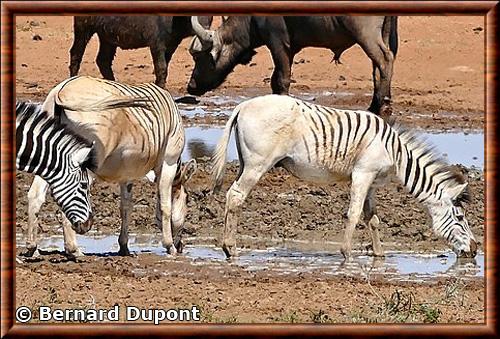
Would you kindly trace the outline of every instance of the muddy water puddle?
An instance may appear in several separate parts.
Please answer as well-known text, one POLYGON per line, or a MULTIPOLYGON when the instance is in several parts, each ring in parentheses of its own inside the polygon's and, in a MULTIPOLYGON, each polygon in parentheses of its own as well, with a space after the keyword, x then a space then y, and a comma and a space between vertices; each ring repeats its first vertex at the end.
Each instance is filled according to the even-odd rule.
MULTIPOLYGON (((438 153, 446 159, 451 164, 460 164, 467 167, 476 167, 482 169, 484 168, 484 134, 480 131, 474 131, 474 133, 454 132, 426 132, 420 131, 419 134, 426 140, 436 147, 438 153)), ((223 127, 211 126, 196 126, 186 128, 186 149, 183 154, 183 160, 185 161, 191 158, 195 158, 198 160, 209 159, 214 151, 216 145, 223 133, 223 127)), ((236 146, 234 138, 234 133, 232 133, 228 149, 227 157, 229 161, 238 159, 236 146)))
MULTIPOLYGON (((182 115, 190 118, 197 117, 201 117, 209 115, 220 115, 220 114, 228 116, 232 114, 233 109, 242 102, 252 98, 252 96, 240 95, 231 96, 225 95, 217 95, 213 96, 208 96, 197 99, 193 97, 185 97, 188 103, 180 102, 178 105, 182 115), (200 102, 194 102, 198 100, 200 102)), ((355 93, 338 91, 328 91, 315 92, 302 92, 291 94, 291 96, 304 101, 315 101, 320 98, 327 97, 338 97, 338 98, 355 96, 355 93)), ((371 96, 372 94, 366 92, 366 95, 371 96)))
POLYGON ((461 132, 429 132, 421 133, 423 137, 436 147, 439 153, 451 164, 461 164, 467 167, 471 167, 472 166, 483 169, 484 167, 484 155, 485 151, 484 144, 484 135, 482 131, 472 131, 471 133, 461 132))
MULTIPOLYGON (((129 249, 138 255, 146 253, 158 255, 160 260, 186 261, 192 265, 200 265, 217 269, 222 273, 227 270, 242 269, 248 272, 264 272, 274 275, 294 275, 306 273, 317 274, 329 276, 346 276, 380 278, 390 281, 407 282, 431 282, 441 278, 484 279, 484 254, 480 253, 475 259, 457 259, 453 252, 417 253, 387 252, 385 258, 375 258, 359 253, 354 253, 352 262, 344 262, 343 258, 338 251, 326 251, 320 246, 316 246, 317 250, 307 249, 299 243, 287 242, 286 247, 269 247, 265 249, 240 249, 239 256, 231 261, 227 261, 221 249, 212 245, 200 244, 186 246, 183 254, 176 257, 168 256, 161 245, 159 235, 151 234, 147 235, 131 235, 129 239, 129 249)), ((89 255, 110 255, 118 252, 117 235, 92 235, 88 236, 77 236, 78 243, 83 252, 89 255)), ((50 236, 40 240, 39 247, 41 251, 63 250, 63 236, 50 236)), ((147 269, 137 269, 136 275, 144 275, 149 274, 147 269)), ((18 234, 18 246, 23 246, 22 236, 18 234)), ((163 272, 167 275, 173 272, 163 272)))

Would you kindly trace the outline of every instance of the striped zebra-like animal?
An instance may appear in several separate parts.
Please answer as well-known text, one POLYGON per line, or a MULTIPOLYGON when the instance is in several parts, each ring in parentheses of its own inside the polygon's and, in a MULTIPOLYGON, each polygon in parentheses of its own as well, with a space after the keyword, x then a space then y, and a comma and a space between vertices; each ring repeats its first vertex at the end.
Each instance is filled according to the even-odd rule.
MULTIPOLYGON (((89 177, 86 169, 94 169, 92 145, 87 141, 60 124, 37 104, 21 102, 16 102, 16 168, 21 171, 32 173, 42 178, 51 189, 53 197, 76 232, 82 234, 90 229, 92 222, 92 211, 89 194, 89 177)), ((33 232, 29 232, 27 238, 28 242, 33 242, 34 237, 33 232)))
POLYGON ((283 167, 297 177, 320 183, 329 183, 337 181, 351 181, 350 202, 341 251, 346 258, 350 258, 353 233, 362 213, 371 233, 374 255, 382 257, 383 253, 378 232, 379 219, 375 207, 375 192, 377 187, 386 182, 395 173, 410 193, 426 206, 431 216, 434 231, 448 241, 459 256, 475 256, 477 249, 476 241, 470 229, 461 205, 468 197, 467 185, 462 177, 452 172, 446 164, 436 156, 430 147, 416 137, 412 132, 392 127, 381 118, 368 112, 335 109, 311 104, 287 96, 269 95, 252 99, 238 105, 226 125, 224 133, 216 149, 213 160, 213 189, 218 190, 222 183, 227 146, 231 130, 235 129, 236 141, 240 163, 239 174, 227 193, 223 239, 223 249, 228 257, 236 254, 236 230, 241 206, 251 190, 265 173, 275 165, 283 167))
MULTIPOLYGON (((120 255, 128 255, 128 227, 132 205, 132 181, 143 177, 153 169, 157 188, 156 222, 162 229, 162 244, 171 255, 182 251, 181 235, 187 208, 187 193, 184 186, 196 169, 196 162, 193 160, 184 165, 181 164, 181 154, 184 147, 185 137, 180 114, 176 105, 168 92, 153 84, 145 84, 134 86, 111 81, 82 76, 68 79, 55 87, 49 94, 42 107, 59 119, 60 123, 67 126, 87 140, 94 142, 94 152, 95 166, 93 172, 100 179, 109 182, 116 182, 120 184, 120 198, 121 229, 118 241, 120 255), (89 109, 89 107, 104 107, 106 103, 119 101, 124 97, 136 103, 125 107, 120 106, 109 109, 89 109)), ((30 189, 29 210, 30 215, 36 215, 45 199, 46 182, 36 177, 30 189)), ((65 248, 67 253, 75 256, 82 255, 76 243, 75 233, 64 223, 65 248)), ((30 218, 28 228, 34 228, 36 220, 30 218)))

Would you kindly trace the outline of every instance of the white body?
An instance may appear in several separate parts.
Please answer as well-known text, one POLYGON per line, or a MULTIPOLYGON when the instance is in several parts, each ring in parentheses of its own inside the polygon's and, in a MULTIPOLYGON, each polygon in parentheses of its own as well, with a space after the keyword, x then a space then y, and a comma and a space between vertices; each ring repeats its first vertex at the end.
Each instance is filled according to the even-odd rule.
POLYGON ((236 254, 236 241, 237 215, 241 206, 253 187, 268 170, 276 165, 282 166, 295 176, 310 181, 321 183, 344 181, 351 183, 349 211, 342 251, 345 257, 350 257, 353 232, 363 210, 365 220, 372 235, 374 255, 384 255, 378 233, 379 220, 376 214, 374 195, 376 187, 395 174, 417 198, 428 206, 436 232, 449 239, 457 251, 475 254, 476 246, 474 238, 466 222, 453 202, 463 193, 467 185, 451 174, 443 162, 438 161, 428 146, 414 139, 410 133, 400 132, 372 113, 361 111, 340 110, 312 104, 286 96, 268 95, 249 100, 237 106, 227 124, 223 135, 216 149, 213 161, 213 172, 214 190, 221 186, 229 134, 234 127, 240 162, 240 174, 227 193, 223 247, 228 257, 236 254))

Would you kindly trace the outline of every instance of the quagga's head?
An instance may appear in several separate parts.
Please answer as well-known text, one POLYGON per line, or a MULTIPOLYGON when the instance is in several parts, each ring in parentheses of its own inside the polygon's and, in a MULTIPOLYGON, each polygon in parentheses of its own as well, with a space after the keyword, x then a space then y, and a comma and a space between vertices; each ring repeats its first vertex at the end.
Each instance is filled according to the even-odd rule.
POLYGON ((187 209, 188 195, 185 186, 186 182, 192 177, 196 170, 197 167, 195 159, 191 159, 190 161, 182 165, 180 173, 175 180, 172 189, 172 214, 171 218, 172 224, 172 232, 174 243, 178 253, 182 253, 183 247, 182 238, 182 234, 184 227, 185 218, 187 214, 187 209))
POLYGON ((477 253, 477 242, 468 224, 462 204, 469 201, 469 194, 466 182, 462 184, 458 184, 453 187, 448 187, 443 194, 444 198, 439 203, 434 213, 433 221, 433 225, 435 232, 446 239, 452 246, 454 251, 458 257, 475 257, 477 253))
POLYGON ((71 223, 73 230, 79 234, 83 234, 89 231, 92 225, 93 219, 92 207, 90 200, 90 186, 91 182, 87 169, 92 168, 92 147, 84 147, 69 153, 62 161, 63 170, 54 177, 48 182, 50 186, 53 197, 67 218, 71 223))

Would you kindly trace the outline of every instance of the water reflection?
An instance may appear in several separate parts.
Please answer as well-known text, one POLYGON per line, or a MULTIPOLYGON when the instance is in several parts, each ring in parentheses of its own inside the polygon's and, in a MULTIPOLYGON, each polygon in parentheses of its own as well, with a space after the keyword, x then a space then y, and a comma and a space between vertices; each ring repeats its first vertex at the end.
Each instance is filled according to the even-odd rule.
MULTIPOLYGON (((384 258, 375 258, 365 255, 354 254, 352 261, 345 262, 338 251, 329 252, 321 250, 299 250, 295 248, 283 247, 272 247, 262 250, 241 249, 239 257, 228 263, 221 249, 210 245, 189 245, 185 247, 183 255, 176 258, 168 257, 163 248, 158 234, 130 235, 129 247, 132 252, 139 253, 153 253, 164 257, 168 260, 186 260, 195 265, 219 266, 224 269, 233 266, 240 267, 250 272, 267 271, 277 275, 285 275, 301 273, 309 273, 330 275, 380 277, 389 280, 421 282, 434 280, 438 278, 457 277, 468 279, 483 278, 485 274, 484 267, 484 254, 480 253, 475 259, 458 259, 453 252, 422 254, 408 252, 404 253, 388 252, 384 258)), ((76 236, 83 253, 101 256, 114 254, 118 250, 117 235, 99 235, 97 236, 76 236)), ((63 250, 63 236, 50 236, 41 240, 39 246, 40 250, 63 250)), ((22 246, 22 241, 18 240, 18 246, 22 246)))

